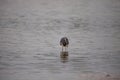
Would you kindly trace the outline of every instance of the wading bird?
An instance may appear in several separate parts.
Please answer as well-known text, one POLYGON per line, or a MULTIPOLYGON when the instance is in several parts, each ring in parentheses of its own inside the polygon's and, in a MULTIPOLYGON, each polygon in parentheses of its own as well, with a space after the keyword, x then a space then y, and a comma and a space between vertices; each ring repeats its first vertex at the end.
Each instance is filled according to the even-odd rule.
POLYGON ((69 41, 67 37, 63 37, 62 39, 61 37, 60 44, 62 47, 62 53, 63 51, 64 46, 65 48, 65 52, 67 47, 68 49, 69 41))

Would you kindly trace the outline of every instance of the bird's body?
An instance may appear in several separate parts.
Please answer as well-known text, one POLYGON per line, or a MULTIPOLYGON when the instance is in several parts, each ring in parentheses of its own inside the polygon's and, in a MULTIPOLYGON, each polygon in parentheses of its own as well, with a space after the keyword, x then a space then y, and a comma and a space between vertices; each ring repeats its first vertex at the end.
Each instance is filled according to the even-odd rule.
POLYGON ((65 47, 65 51, 67 46, 68 48, 69 42, 69 41, 67 37, 63 37, 62 39, 61 37, 60 44, 62 46, 62 50, 63 52, 63 47, 65 47))

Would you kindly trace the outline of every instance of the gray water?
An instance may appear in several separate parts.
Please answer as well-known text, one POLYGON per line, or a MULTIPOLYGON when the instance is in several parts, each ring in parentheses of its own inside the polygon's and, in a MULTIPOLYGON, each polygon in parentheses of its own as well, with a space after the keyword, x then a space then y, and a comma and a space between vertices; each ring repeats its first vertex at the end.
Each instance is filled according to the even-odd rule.
POLYGON ((119 76, 120 74, 120 0, 0 0, 0 80, 104 80, 120 80, 119 76), (68 58, 60 58, 61 51, 61 47, 59 44, 60 38, 66 35, 69 39, 70 44, 68 48, 68 54, 69 54, 68 58), (115 77, 113 78, 104 78, 106 74, 110 74, 106 77, 115 77))

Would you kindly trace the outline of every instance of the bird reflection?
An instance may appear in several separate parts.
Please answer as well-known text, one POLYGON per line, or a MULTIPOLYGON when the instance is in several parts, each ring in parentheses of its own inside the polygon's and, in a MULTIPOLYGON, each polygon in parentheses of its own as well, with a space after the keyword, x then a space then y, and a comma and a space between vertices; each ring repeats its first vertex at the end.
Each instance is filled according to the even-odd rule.
POLYGON ((64 51, 66 52, 63 51, 61 53, 60 51, 61 62, 66 63, 64 62, 68 62, 68 52, 64 51))

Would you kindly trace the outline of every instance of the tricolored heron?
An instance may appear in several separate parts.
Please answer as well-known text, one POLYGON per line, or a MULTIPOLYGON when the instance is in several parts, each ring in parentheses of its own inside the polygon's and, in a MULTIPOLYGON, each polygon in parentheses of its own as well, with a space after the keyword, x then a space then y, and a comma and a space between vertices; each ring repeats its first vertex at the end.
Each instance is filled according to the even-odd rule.
POLYGON ((68 49, 69 41, 67 37, 62 37, 60 41, 60 45, 62 46, 62 52, 64 47, 65 47, 65 52, 67 47, 68 49))

